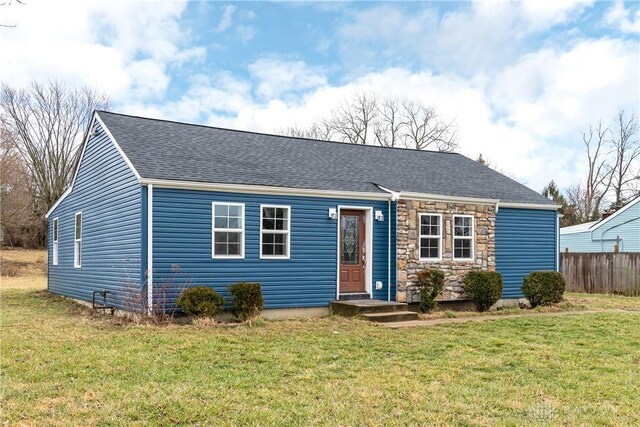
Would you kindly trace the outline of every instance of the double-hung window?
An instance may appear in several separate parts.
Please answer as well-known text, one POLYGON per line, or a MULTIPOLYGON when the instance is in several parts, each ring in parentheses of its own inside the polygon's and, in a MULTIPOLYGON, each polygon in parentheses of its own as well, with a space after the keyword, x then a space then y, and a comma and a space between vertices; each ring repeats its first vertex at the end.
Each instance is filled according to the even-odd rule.
POLYGON ((288 259, 290 255, 290 206, 277 206, 261 205, 261 250, 260 254, 261 258, 277 258, 288 259))
POLYGON ((53 261, 53 265, 58 265, 58 219, 57 217, 53 219, 53 246, 52 253, 53 261))
POLYGON ((419 237, 419 256, 421 260, 441 260, 442 240, 442 214, 420 214, 419 237))
POLYGON ((244 204, 230 203, 220 203, 214 202, 212 205, 213 220, 212 229, 212 258, 244 258, 244 204))
POLYGON ((473 260, 473 216, 467 215, 453 215, 453 260, 473 260))
POLYGON ((80 268, 82 264, 82 222, 82 212, 77 212, 75 215, 74 248, 74 268, 80 268))

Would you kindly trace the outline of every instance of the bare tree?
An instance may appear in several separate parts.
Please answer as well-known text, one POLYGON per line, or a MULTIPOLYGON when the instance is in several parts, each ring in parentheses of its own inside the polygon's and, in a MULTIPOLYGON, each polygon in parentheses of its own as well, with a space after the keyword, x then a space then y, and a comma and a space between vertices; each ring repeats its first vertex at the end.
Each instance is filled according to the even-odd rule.
POLYGON ((372 93, 356 93, 351 99, 342 101, 337 108, 332 111, 329 118, 322 119, 314 123, 307 129, 292 127, 276 130, 277 133, 292 136, 326 139, 335 138, 340 141, 358 144, 373 144, 388 147, 399 147, 419 149, 435 149, 441 151, 454 151, 457 147, 456 125, 454 121, 447 122, 441 119, 434 107, 428 107, 411 101, 385 97, 372 93))
POLYGON ((597 220, 599 218, 603 201, 611 187, 613 172, 610 159, 610 152, 607 151, 610 144, 610 129, 600 120, 596 126, 590 126, 588 131, 582 133, 582 139, 587 157, 587 174, 585 179, 579 184, 567 189, 567 196, 571 204, 575 206, 578 218, 581 222, 597 220))
MULTIPOLYGON (((36 210, 35 199, 29 182, 26 164, 15 147, 10 134, 6 131, 6 127, 0 125, 0 245, 5 246, 16 246, 32 248, 41 246, 44 241, 46 226, 43 220, 35 214, 36 210)), ((4 120, 1 116, 0 121, 4 120)))
POLYGON ((377 114, 377 98, 375 94, 365 93, 357 93, 350 102, 342 101, 337 109, 333 111, 330 118, 322 121, 323 127, 332 129, 333 131, 341 140, 355 144, 367 144, 370 140, 370 132, 377 114))
MULTIPOLYGON (((11 6, 14 2, 14 0, 5 0, 7 1, 2 1, 0 2, 0 6, 11 6)), ((0 27, 9 28, 15 28, 16 26, 17 25, 8 24, 4 24, 0 23, 0 27)), ((25 5, 25 3, 21 0, 15 0, 15 3, 21 5, 25 5)))
POLYGON ((619 111, 614 122, 614 130, 612 133, 611 145, 614 157, 614 161, 612 173, 612 186, 614 201, 612 207, 617 208, 621 207, 626 199, 625 194, 635 195, 636 190, 633 186, 637 186, 640 179, 640 142, 638 138, 639 123, 637 114, 631 114, 630 117, 625 116, 625 111, 619 111))
POLYGON ((435 146, 438 151, 452 151, 457 147, 456 140, 456 129, 454 121, 448 122, 440 120, 434 107, 426 107, 410 101, 405 101, 402 104, 406 121, 405 131, 406 139, 406 145, 411 148, 422 150, 435 146))
POLYGON ((400 102, 395 99, 383 99, 377 109, 377 116, 373 124, 375 139, 376 144, 386 147, 395 147, 401 145, 402 141, 402 128, 406 125, 400 107, 400 102))
POLYGON ((323 122, 318 123, 314 123, 308 128, 301 128, 296 125, 277 129, 275 131, 276 134, 281 135, 302 138, 326 140, 331 140, 333 135, 333 130, 323 122))
POLYGON ((25 162, 32 187, 42 215, 52 206, 70 184, 79 159, 81 139, 84 131, 87 127, 93 110, 106 108, 108 103, 106 96, 86 87, 78 88, 71 88, 60 82, 52 81, 45 85, 33 82, 28 89, 17 89, 3 83, 0 88, 0 113, 4 118, 2 123, 3 131, 7 133, 25 162))

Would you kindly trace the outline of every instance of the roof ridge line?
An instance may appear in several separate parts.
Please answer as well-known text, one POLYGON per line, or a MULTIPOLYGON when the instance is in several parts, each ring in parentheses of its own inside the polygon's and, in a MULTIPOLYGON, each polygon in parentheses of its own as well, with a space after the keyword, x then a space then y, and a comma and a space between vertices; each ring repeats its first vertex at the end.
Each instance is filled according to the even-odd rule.
POLYGON ((365 144, 358 144, 342 141, 337 141, 285 135, 280 135, 272 133, 261 132, 236 129, 193 123, 183 122, 172 120, 147 117, 136 115, 113 112, 105 110, 96 109, 96 113, 103 113, 146 120, 189 126, 199 127, 204 128, 249 134, 266 136, 296 140, 311 141, 323 143, 341 144, 342 145, 367 147, 379 149, 390 149, 417 152, 452 155, 456 155, 469 158, 457 152, 450 152, 434 150, 424 150, 412 148, 394 147, 389 147, 365 144))

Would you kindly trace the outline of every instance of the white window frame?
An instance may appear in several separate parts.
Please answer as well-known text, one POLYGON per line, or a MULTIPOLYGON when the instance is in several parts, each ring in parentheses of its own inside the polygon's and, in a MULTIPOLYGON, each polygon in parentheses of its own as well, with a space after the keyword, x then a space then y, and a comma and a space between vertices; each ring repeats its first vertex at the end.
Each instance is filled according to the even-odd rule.
POLYGON ((57 216, 53 220, 53 236, 52 260, 52 264, 57 267, 59 260, 59 221, 57 216))
POLYGON ((453 215, 451 227, 452 227, 452 259, 455 261, 470 261, 474 260, 475 252, 475 234, 474 230, 475 226, 475 219, 473 215, 453 215), (455 219, 459 217, 471 219, 471 236, 455 236, 455 219), (470 251, 470 258, 457 258, 455 255, 455 244, 456 240, 471 240, 470 251))
POLYGON ((260 232, 259 247, 260 259, 290 259, 291 226, 291 206, 284 205, 262 204, 260 206, 260 232), (263 230, 263 208, 281 208, 287 209, 288 216, 287 217, 287 230, 263 230), (263 233, 265 232, 271 234, 286 234, 287 236, 286 255, 264 255, 262 251, 263 233))
POLYGON ((75 212, 74 219, 74 268, 81 268, 83 255, 82 246, 83 228, 84 224, 83 211, 75 212), (77 219, 80 215, 80 239, 77 238, 77 219))
POLYGON ((442 261, 443 239, 443 215, 436 213, 419 213, 418 234, 418 256, 420 261, 442 261), (422 235, 422 216, 434 216, 439 217, 439 233, 438 237, 439 243, 438 257, 433 258, 421 256, 422 252, 422 238, 434 238, 437 236, 427 235, 422 235))
POLYGON ((244 203, 227 202, 212 202, 212 230, 211 234, 212 252, 212 259, 245 259, 245 220, 246 216, 245 205, 244 203), (215 210, 216 206, 231 206, 240 207, 241 211, 241 229, 231 228, 217 228, 215 225, 215 210), (240 255, 215 254, 215 232, 223 232, 240 233, 241 237, 240 240, 240 255))

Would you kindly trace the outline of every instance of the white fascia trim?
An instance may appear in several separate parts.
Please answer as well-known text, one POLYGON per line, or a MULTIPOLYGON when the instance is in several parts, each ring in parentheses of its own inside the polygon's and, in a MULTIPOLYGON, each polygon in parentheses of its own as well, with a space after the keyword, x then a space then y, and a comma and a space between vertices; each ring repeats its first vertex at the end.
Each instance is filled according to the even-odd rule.
POLYGON ((603 225, 610 221, 617 216, 636 204, 640 202, 640 195, 634 199, 608 217, 602 220, 598 221, 586 230, 584 231, 589 231, 592 233, 598 228, 603 225))
POLYGON ((94 111, 93 116, 82 144, 82 151, 70 186, 54 204, 44 216, 48 219, 53 211, 71 192, 75 183, 88 143, 89 139, 93 134, 93 129, 97 121, 100 124, 102 128, 115 147, 118 152, 122 157, 138 181, 139 183, 141 180, 141 176, 131 162, 113 136, 107 127, 98 115, 98 113, 94 111))
POLYGON ((214 191, 241 193, 300 196, 350 199, 367 200, 381 200, 385 201, 389 199, 389 195, 385 193, 355 192, 331 190, 306 189, 298 188, 268 186, 241 184, 208 183, 202 182, 155 179, 141 178, 142 185, 151 184, 158 188, 184 189, 214 191))
POLYGON ((457 202, 479 204, 494 205, 499 203, 499 199, 495 199, 475 198, 471 197, 449 196, 424 193, 405 192, 400 193, 402 199, 430 201, 457 202))
POLYGON ((558 210, 563 206, 552 204, 554 205, 545 204, 523 203, 499 202, 499 207, 502 208, 528 209, 545 210, 558 210))
POLYGON ((45 218, 48 219, 52 213, 65 198, 70 194, 72 188, 70 185, 70 187, 66 189, 64 193, 61 196, 48 211, 45 215, 45 218))

